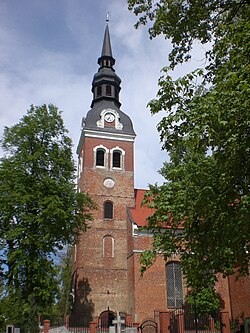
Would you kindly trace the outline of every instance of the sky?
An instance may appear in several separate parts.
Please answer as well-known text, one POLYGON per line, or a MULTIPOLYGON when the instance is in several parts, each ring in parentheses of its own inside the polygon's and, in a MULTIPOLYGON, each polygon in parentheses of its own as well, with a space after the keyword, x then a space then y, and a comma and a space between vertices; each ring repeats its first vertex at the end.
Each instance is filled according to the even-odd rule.
POLYGON ((120 99, 122 104, 121 110, 128 114, 132 120, 137 137, 135 143, 135 188, 147 188, 148 184, 162 183, 163 179, 158 172, 168 157, 167 152, 162 150, 156 126, 164 114, 152 116, 146 104, 157 95, 157 82, 162 68, 168 64, 167 58, 170 46, 169 42, 160 37, 153 40, 149 39, 147 29, 142 27, 136 30, 134 26, 136 19, 135 15, 127 10, 127 0, 0 0, 0 135, 2 135, 4 127, 16 124, 29 108, 31 104, 38 105, 53 103, 61 110, 65 125, 73 141, 74 160, 78 159, 75 153, 80 135, 82 117, 86 116, 92 100, 91 83, 94 75, 98 69, 97 59, 101 54, 107 12, 109 12, 109 26, 113 56, 116 60, 115 68, 117 75, 122 79, 120 99))

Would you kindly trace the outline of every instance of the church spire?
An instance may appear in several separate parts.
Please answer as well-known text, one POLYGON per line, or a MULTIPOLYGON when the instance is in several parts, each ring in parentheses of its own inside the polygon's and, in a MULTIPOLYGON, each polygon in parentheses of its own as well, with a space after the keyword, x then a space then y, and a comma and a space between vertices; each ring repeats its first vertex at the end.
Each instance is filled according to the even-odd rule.
POLYGON ((106 25, 104 37, 102 52, 101 56, 104 57, 102 56, 112 57, 112 52, 110 39, 109 28, 109 15, 107 12, 106 25))
MULTIPOLYGON (((121 104, 119 101, 119 96, 121 79, 117 76, 113 67, 115 63, 115 59, 113 58, 111 44, 110 40, 109 25, 109 20, 107 14, 106 24, 101 55, 98 59, 99 68, 97 73, 94 76, 92 84, 93 100, 91 106, 93 109, 97 102, 104 101, 104 100, 113 104, 113 103, 119 108, 121 104)), ((112 107, 112 105, 109 106, 112 107)))
POLYGON ((103 42, 103 44, 101 56, 98 60, 98 63, 101 67, 108 64, 109 64, 111 68, 115 63, 115 60, 112 55, 112 51, 110 39, 109 26, 109 20, 108 15, 107 13, 106 25, 103 42), (106 61, 105 63, 105 60, 108 60, 108 62, 106 61))

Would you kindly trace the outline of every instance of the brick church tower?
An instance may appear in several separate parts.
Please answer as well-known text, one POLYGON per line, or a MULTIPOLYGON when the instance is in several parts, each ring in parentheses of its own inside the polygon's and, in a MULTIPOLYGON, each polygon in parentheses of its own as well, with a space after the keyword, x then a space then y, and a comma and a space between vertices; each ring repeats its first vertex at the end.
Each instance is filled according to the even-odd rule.
POLYGON ((114 68, 115 60, 112 55, 108 23, 107 21, 101 56, 98 60, 99 68, 93 79, 92 86, 93 99, 90 110, 82 121, 82 131, 77 151, 79 164, 78 169, 78 190, 88 192, 98 206, 98 210, 94 212, 94 220, 90 222, 88 231, 83 233, 74 248, 73 259, 73 274, 72 295, 74 299, 71 320, 77 325, 87 324, 98 316, 106 316, 106 320, 112 321, 112 313, 123 313, 128 312, 127 279, 127 208, 134 205, 134 145, 135 134, 130 118, 120 110, 119 92, 121 80, 116 74, 114 68))

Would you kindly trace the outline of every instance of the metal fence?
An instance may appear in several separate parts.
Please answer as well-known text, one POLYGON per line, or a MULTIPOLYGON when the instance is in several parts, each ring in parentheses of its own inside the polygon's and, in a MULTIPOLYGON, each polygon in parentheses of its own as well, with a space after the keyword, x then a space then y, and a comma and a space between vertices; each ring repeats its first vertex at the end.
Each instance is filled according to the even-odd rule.
POLYGON ((219 311, 212 314, 198 314, 195 308, 190 306, 184 306, 181 308, 175 309, 170 312, 170 333, 178 333, 182 332, 189 333, 220 333, 221 331, 220 316, 219 311))
POLYGON ((68 330, 70 333, 88 333, 90 332, 90 328, 88 327, 69 327, 68 330))

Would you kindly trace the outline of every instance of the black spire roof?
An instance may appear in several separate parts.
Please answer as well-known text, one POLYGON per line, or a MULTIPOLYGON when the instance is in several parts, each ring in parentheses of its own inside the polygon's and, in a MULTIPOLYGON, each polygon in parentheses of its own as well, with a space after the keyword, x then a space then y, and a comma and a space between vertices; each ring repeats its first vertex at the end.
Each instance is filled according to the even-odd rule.
POLYGON ((111 47, 110 38, 108 22, 107 22, 105 31, 103 45, 101 57, 111 57, 112 59, 112 51, 111 47))
POLYGON ((121 104, 119 100, 119 96, 121 79, 117 76, 113 67, 115 63, 115 59, 113 58, 109 32, 108 19, 107 21, 104 36, 102 51, 101 55, 98 59, 99 68, 97 73, 94 76, 92 83, 92 87, 93 99, 91 104, 91 108, 82 122, 83 129, 77 151, 79 154, 79 150, 83 142, 83 138, 88 131, 107 133, 110 135, 115 135, 129 137, 133 139, 136 135, 134 131, 132 122, 129 116, 120 110, 121 104), (111 112, 115 114, 119 123, 118 126, 110 127, 103 126, 100 122, 103 118, 103 112, 111 112))
POLYGON ((99 68, 97 73, 95 74, 93 79, 92 86, 93 100, 91 105, 92 109, 95 105, 95 104, 101 101, 105 100, 109 101, 113 101, 118 108, 119 108, 121 104, 119 101, 119 96, 121 79, 117 76, 113 67, 115 63, 115 60, 112 55, 112 50, 111 46, 109 30, 108 21, 107 22, 104 35, 102 51, 101 55, 98 59, 99 68))

